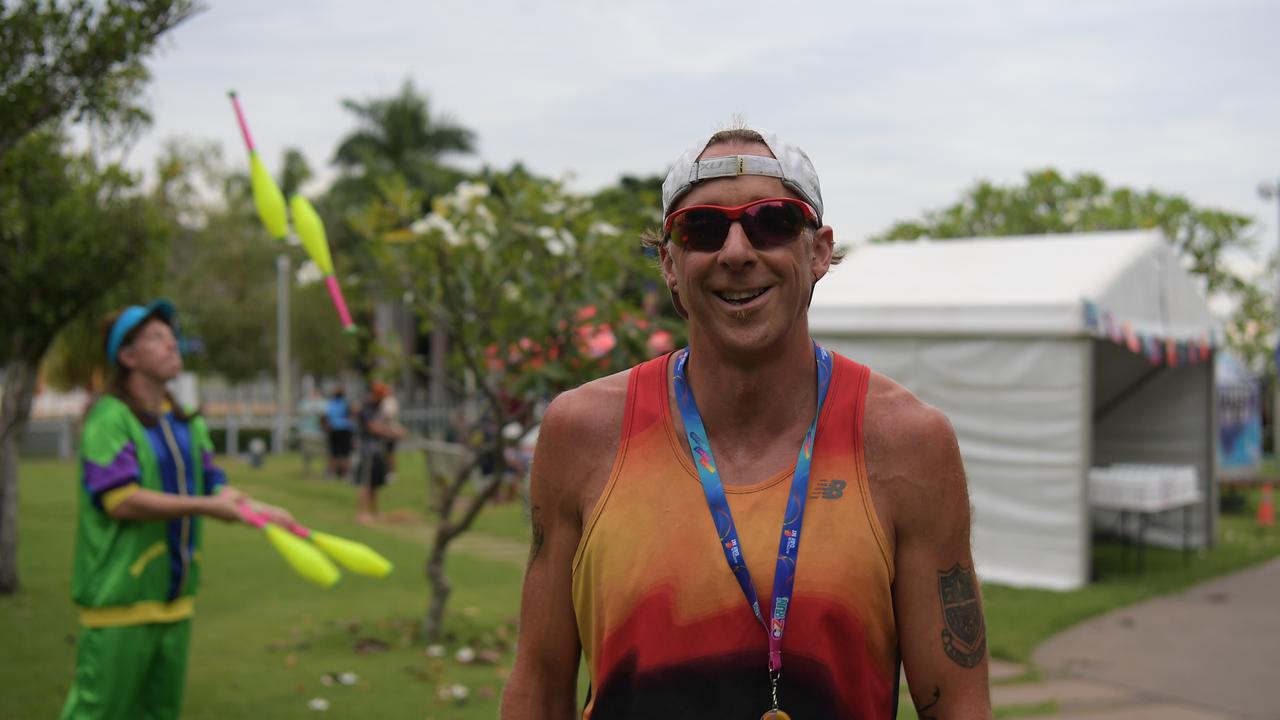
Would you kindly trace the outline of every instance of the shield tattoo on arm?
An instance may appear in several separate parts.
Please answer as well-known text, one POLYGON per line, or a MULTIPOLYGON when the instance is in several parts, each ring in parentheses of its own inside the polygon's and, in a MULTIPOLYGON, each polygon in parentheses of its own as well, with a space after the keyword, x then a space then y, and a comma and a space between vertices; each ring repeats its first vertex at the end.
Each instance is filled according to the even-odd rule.
POLYGON ((949 658, 962 667, 969 668, 975 667, 984 657, 986 644, 985 627, 976 581, 972 570, 957 563, 948 570, 939 572, 939 589, 944 627, 942 631, 943 648, 949 658))

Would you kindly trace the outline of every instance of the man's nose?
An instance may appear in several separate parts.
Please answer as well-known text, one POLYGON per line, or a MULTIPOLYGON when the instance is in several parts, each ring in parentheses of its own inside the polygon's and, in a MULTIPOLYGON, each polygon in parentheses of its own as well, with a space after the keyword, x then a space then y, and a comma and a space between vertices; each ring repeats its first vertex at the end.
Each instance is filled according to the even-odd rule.
POLYGON ((755 259, 755 250, 741 223, 737 221, 733 221, 730 226, 723 245, 717 257, 718 261, 733 266, 752 263, 755 259))

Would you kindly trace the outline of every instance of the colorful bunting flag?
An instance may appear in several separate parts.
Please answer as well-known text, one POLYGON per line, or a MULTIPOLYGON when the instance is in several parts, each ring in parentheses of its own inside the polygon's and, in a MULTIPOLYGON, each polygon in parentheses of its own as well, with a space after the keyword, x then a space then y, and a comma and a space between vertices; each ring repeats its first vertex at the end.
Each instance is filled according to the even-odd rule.
POLYGON ((1179 339, 1174 337, 1160 337, 1136 330, 1130 321, 1121 320, 1091 301, 1085 300, 1083 304, 1084 321, 1089 334, 1095 337, 1104 338, 1127 349, 1134 354, 1140 355, 1153 365, 1175 368, 1210 361, 1213 349, 1218 343, 1218 332, 1214 328, 1196 338, 1179 339))

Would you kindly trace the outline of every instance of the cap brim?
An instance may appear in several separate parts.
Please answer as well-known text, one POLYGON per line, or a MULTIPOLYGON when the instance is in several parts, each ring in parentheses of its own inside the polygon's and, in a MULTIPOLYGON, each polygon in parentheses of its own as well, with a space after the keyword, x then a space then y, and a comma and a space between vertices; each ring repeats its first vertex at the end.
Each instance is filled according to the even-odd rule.
POLYGON ((173 304, 166 299, 158 299, 145 306, 132 306, 124 311, 110 331, 107 349, 107 357, 112 366, 117 363, 119 349, 125 337, 137 327, 152 318, 159 318, 172 327, 176 316, 176 310, 173 304))
POLYGON ((166 299, 161 298, 156 300, 145 306, 146 312, 145 318, 159 316, 167 322, 172 322, 176 316, 176 309, 174 305, 166 299))

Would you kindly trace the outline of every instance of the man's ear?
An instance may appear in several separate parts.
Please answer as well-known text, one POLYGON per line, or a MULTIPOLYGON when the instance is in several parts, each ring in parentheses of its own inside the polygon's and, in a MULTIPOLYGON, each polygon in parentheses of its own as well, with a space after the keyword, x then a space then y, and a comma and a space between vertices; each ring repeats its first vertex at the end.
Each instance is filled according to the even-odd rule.
POLYGON ((673 257, 670 252, 668 244, 664 243, 659 246, 660 261, 662 273, 670 294, 674 308, 681 317, 687 319, 689 316, 680 299, 677 277, 675 270, 673 257))
POLYGON ((669 249, 668 243, 663 242, 658 248, 660 259, 660 268, 669 290, 674 292, 676 289, 676 282, 674 265, 674 261, 669 249))
POLYGON ((829 271, 834 253, 834 233, 832 227, 823 225, 815 232, 811 247, 812 256, 811 261, 811 272, 815 283, 829 271))

